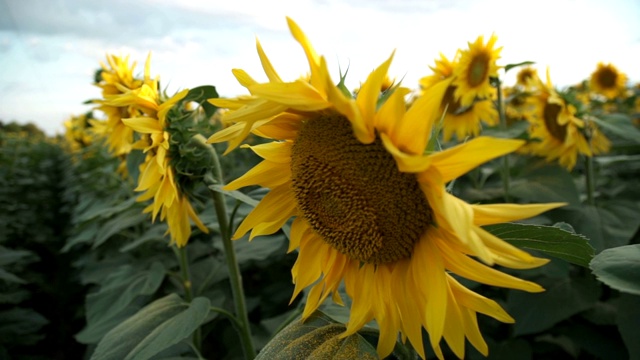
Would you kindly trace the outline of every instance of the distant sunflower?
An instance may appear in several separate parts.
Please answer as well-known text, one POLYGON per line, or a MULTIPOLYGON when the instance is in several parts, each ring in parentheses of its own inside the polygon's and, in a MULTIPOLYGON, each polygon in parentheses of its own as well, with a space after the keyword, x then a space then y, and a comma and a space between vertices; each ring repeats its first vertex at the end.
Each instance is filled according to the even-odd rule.
POLYGON ((523 68, 517 73, 516 78, 516 84, 520 86, 524 91, 530 91, 534 89, 539 82, 539 77, 535 68, 529 66, 523 68))
POLYGON ((459 64, 455 69, 455 79, 453 84, 456 88, 455 96, 460 99, 461 106, 470 106, 476 98, 487 99, 491 98, 493 89, 490 83, 490 77, 498 77, 497 71, 499 67, 496 63, 500 56, 501 48, 493 49, 498 38, 493 34, 485 45, 483 36, 479 36, 474 43, 469 43, 469 49, 460 51, 460 57, 459 64))
POLYGON ((467 289, 453 277, 453 273, 486 284, 535 292, 544 291, 539 285, 503 273, 491 267, 495 264, 520 269, 537 267, 547 262, 514 247, 483 230, 480 226, 531 217, 561 204, 531 205, 500 204, 490 205, 470 205, 448 193, 444 184, 484 162, 513 151, 522 145, 522 141, 481 137, 444 151, 424 154, 447 84, 434 85, 407 110, 404 98, 409 90, 397 87, 382 104, 378 104, 381 90, 392 56, 370 74, 355 98, 337 88, 329 76, 325 59, 317 54, 297 24, 287 18, 292 35, 302 46, 309 62, 311 75, 308 80, 283 82, 258 43, 258 53, 269 82, 260 84, 242 70, 233 70, 236 78, 253 96, 223 100, 209 100, 215 105, 233 107, 224 117, 235 124, 211 136, 210 142, 229 142, 228 152, 239 145, 250 132, 275 141, 250 148, 265 160, 225 187, 229 190, 251 185, 267 187, 270 191, 243 221, 233 236, 237 239, 251 231, 250 238, 275 233, 292 217, 289 251, 298 250, 298 258, 292 270, 295 287, 292 300, 305 288, 310 288, 302 318, 308 318, 328 296, 339 302, 338 287, 343 280, 352 304, 345 336, 355 333, 371 320, 379 322, 380 335, 377 349, 381 358, 391 354, 399 332, 408 338, 421 357, 425 358, 421 330, 426 329, 436 354, 443 359, 440 342, 443 337, 457 356, 464 357, 465 338, 484 355, 489 351, 477 325, 476 313, 480 312, 504 322, 514 321, 497 303, 467 289))
POLYGON ((449 61, 444 55, 440 54, 440 60, 436 60, 436 66, 431 68, 435 74, 421 78, 419 82, 423 93, 428 91, 439 84, 446 83, 447 87, 444 95, 442 98, 440 110, 445 112, 442 124, 443 141, 449 141, 454 133, 459 141, 463 141, 467 135, 478 136, 481 129, 481 122, 483 121, 489 125, 496 125, 498 121, 498 113, 492 101, 488 100, 477 99, 468 106, 462 106, 461 99, 457 97, 457 87, 454 85, 456 82, 454 75, 455 69, 460 65, 455 61, 449 61))
POLYGON ((627 78, 625 74, 619 71, 614 65, 610 64, 605 65, 605 64, 601 62, 597 64, 597 68, 591 75, 589 83, 591 88, 594 92, 599 93, 610 99, 617 97, 623 94, 626 87, 627 78))
MULTIPOLYGON (((98 72, 95 85, 101 88, 103 98, 119 95, 131 90, 139 88, 145 83, 149 84, 152 80, 149 78, 150 60, 150 55, 147 59, 145 66, 145 79, 135 79, 133 73, 136 63, 129 64, 129 56, 124 58, 111 54, 107 54, 107 60, 108 66, 101 63, 102 69, 98 72)), ((107 116, 107 120, 103 127, 105 128, 104 135, 106 136, 108 147, 112 154, 119 156, 128 154, 131 150, 131 145, 134 141, 133 130, 122 122, 122 118, 137 116, 135 109, 126 106, 112 105, 106 104, 104 100, 94 101, 100 105, 96 109, 101 111, 107 116)))
POLYGON ((590 145, 584 133, 585 129, 585 122, 575 116, 576 110, 574 106, 566 102, 556 91, 553 87, 548 70, 546 84, 540 82, 540 92, 530 99, 536 107, 535 119, 531 131, 530 137, 541 141, 529 144, 528 148, 530 152, 536 155, 545 157, 547 161, 557 161, 570 171, 575 166, 578 153, 588 156, 609 150, 608 141, 594 126, 593 136, 590 145))
POLYGON ((92 127, 89 121, 92 118, 86 114, 82 114, 77 116, 72 116, 67 120, 63 124, 65 128, 65 132, 64 137, 71 152, 77 152, 92 144, 95 140, 96 136, 92 131, 92 127))

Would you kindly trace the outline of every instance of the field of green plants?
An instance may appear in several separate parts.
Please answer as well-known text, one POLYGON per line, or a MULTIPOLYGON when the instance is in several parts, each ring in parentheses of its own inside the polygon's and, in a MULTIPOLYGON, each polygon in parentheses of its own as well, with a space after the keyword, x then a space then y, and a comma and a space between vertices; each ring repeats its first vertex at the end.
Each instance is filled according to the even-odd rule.
POLYGON ((350 79, 318 55, 297 25, 290 20, 290 30, 309 60, 310 71, 297 79, 281 80, 259 43, 257 49, 265 74, 248 74, 236 68, 233 73, 248 93, 224 100, 212 84, 167 94, 148 57, 142 69, 136 68, 137 59, 109 54, 93 79, 103 97, 86 100, 88 111, 65 120, 66 134, 51 137, 32 125, 0 122, 0 359, 415 359, 419 358, 520 359, 640 359, 640 186, 640 84, 632 84, 615 65, 601 63, 577 85, 559 88, 552 83, 553 69, 538 69, 534 62, 501 64, 496 39, 479 37, 450 58, 441 55, 417 85, 400 83, 387 71, 393 55, 366 79, 350 79), (503 84, 505 73, 518 73, 515 84, 503 84))

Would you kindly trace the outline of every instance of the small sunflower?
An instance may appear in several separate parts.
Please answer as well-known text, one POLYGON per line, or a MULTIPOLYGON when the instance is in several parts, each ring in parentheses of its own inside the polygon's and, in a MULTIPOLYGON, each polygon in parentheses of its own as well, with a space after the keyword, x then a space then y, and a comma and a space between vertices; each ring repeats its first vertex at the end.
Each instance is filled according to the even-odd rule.
POLYGON ((516 78, 516 84, 520 87, 525 91, 530 91, 535 89, 536 85, 540 83, 539 77, 535 68, 531 67, 524 67, 517 73, 516 78))
POLYGON ((460 99, 461 106, 470 106, 476 98, 487 99, 492 97, 493 88, 490 83, 490 77, 498 77, 497 71, 499 67, 496 63, 500 56, 501 48, 493 49, 498 38, 493 34, 485 45, 483 36, 479 36, 474 43, 469 43, 469 49, 460 51, 459 65, 454 70, 455 79, 452 85, 456 86, 455 96, 460 99))
POLYGON ((380 91, 393 55, 369 75, 355 98, 336 87, 329 75, 325 58, 318 55, 296 23, 287 18, 292 35, 301 45, 308 59, 311 76, 306 80, 283 82, 258 43, 258 53, 269 82, 259 83, 242 70, 233 70, 236 78, 253 96, 233 99, 209 100, 213 105, 232 108, 224 117, 233 125, 213 135, 209 142, 229 142, 228 152, 238 146, 250 132, 273 141, 249 147, 265 160, 225 187, 229 190, 251 185, 258 185, 271 189, 239 226, 234 235, 236 240, 251 231, 250 238, 275 233, 292 217, 289 251, 298 250, 298 257, 292 271, 295 287, 292 299, 309 287, 303 318, 309 317, 328 296, 339 302, 338 287, 343 281, 352 303, 345 336, 355 333, 374 318, 381 328, 377 350, 382 358, 392 353, 399 332, 410 341, 421 357, 425 358, 421 330, 426 329, 438 357, 443 358, 440 343, 443 337, 457 356, 464 357, 465 338, 484 355, 489 350, 479 330, 476 315, 482 313, 504 322, 514 321, 497 303, 466 288, 453 277, 453 273, 486 284, 536 292, 544 290, 538 285, 503 273, 491 267, 495 264, 520 269, 538 267, 547 262, 514 247, 483 230, 480 226, 531 217, 562 204, 530 205, 501 204, 489 205, 470 205, 448 193, 444 184, 484 162, 513 151, 522 145, 523 141, 480 137, 441 152, 424 154, 434 123, 440 116, 439 107, 449 84, 442 82, 430 88, 407 110, 405 99, 409 89, 398 87, 379 105, 380 91))
POLYGON ((602 94, 609 99, 613 99, 619 96, 621 96, 626 88, 627 76, 621 72, 613 65, 600 62, 597 66, 597 68, 591 75, 589 85, 594 92, 602 94))
POLYGON ((531 101, 535 106, 534 123, 531 128, 530 137, 539 139, 540 142, 528 144, 528 151, 532 154, 545 157, 547 161, 557 161, 570 171, 576 165, 578 153, 588 156, 606 151, 609 147, 607 139, 595 128, 595 124, 591 125, 592 136, 590 145, 584 133, 585 129, 585 122, 575 116, 576 108, 561 97, 553 87, 548 70, 546 84, 540 82, 540 92, 532 97, 531 101))
POLYGON ((443 140, 449 141, 454 133, 459 141, 463 141, 467 135, 478 136, 481 129, 481 120, 490 125, 496 125, 498 121, 498 113, 492 101, 485 99, 476 99, 468 106, 461 105, 461 99, 457 97, 457 87, 454 85, 456 82, 454 74, 455 70, 459 65, 456 60, 449 61, 444 55, 440 54, 440 60, 436 60, 436 66, 431 68, 435 74, 421 78, 419 82, 423 93, 428 91, 439 84, 446 84, 447 87, 440 106, 441 111, 445 111, 442 124, 443 140))

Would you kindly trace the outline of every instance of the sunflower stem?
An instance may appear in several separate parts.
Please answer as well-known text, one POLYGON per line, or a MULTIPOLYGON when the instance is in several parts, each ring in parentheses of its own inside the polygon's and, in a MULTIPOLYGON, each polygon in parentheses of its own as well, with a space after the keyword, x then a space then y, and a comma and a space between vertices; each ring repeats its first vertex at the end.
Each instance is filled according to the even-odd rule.
MULTIPOLYGON (((509 192, 510 186, 510 169, 509 158, 508 154, 502 157, 502 169, 501 173, 502 177, 503 189, 505 202, 509 203, 511 200, 509 192)), ((502 85, 500 80, 497 76, 495 80, 497 91, 497 107, 498 109, 500 126, 501 130, 506 131, 507 129, 507 124, 505 112, 504 108, 504 104, 502 90, 502 85)))
MULTIPOLYGON (((174 250, 179 260, 181 273, 181 279, 185 294, 185 300, 190 303, 193 299, 193 291, 189 267, 188 254, 185 246, 181 247, 174 246, 174 250)), ((196 350, 199 351, 201 347, 201 343, 202 337, 201 328, 196 329, 193 335, 193 345, 196 350)))
MULTIPOLYGON (((239 266, 237 261, 233 243, 229 232, 230 224, 225 199, 222 193, 211 190, 223 244, 229 273, 229 277, 236 314, 237 328, 240 338, 245 358, 248 359, 253 359, 256 355, 255 349, 251 335, 246 303, 242 282, 242 278, 239 266)), ((204 136, 197 134, 193 138, 198 145, 209 150, 212 162, 213 177, 217 185, 223 185, 223 178, 222 171, 217 153, 213 147, 207 144, 204 136)))

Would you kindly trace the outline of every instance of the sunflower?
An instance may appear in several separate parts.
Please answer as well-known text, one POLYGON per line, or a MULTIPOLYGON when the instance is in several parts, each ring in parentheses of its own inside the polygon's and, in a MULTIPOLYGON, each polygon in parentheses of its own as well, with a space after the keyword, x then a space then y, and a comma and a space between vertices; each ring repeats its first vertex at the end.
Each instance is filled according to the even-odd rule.
POLYGON ((544 156, 547 161, 557 161, 570 171, 576 164, 578 153, 588 156, 608 151, 609 147, 609 141, 593 124, 588 127, 592 135, 590 144, 584 134, 586 126, 584 121, 576 117, 576 108, 559 95, 551 82, 549 71, 547 69, 547 84, 540 82, 539 86, 540 90, 538 94, 530 98, 536 109, 534 116, 534 122, 530 130, 530 138, 539 138, 540 142, 528 144, 528 152, 540 156, 544 156))
POLYGON ((142 211, 145 213, 151 212, 153 222, 159 214, 162 221, 167 221, 171 242, 180 247, 186 245, 191 234, 190 218, 202 232, 208 233, 208 229, 204 226, 191 205, 186 194, 182 193, 177 185, 175 171, 171 164, 171 160, 169 156, 170 144, 170 135, 167 116, 170 110, 188 94, 188 89, 182 90, 169 99, 162 99, 157 90, 157 81, 153 81, 151 86, 146 83, 135 89, 125 91, 121 94, 108 96, 104 103, 108 106, 129 108, 132 113, 139 114, 139 116, 121 119, 123 124, 141 135, 139 140, 132 145, 132 149, 142 150, 146 155, 145 160, 140 166, 140 174, 135 191, 145 192, 136 199, 141 202, 153 199, 152 203, 142 211))
POLYGON ((443 82, 432 87, 407 110, 404 99, 409 90, 398 86, 380 105, 380 91, 393 55, 369 75, 355 98, 339 89, 330 78, 325 58, 318 55, 296 23, 287 18, 290 30, 305 52, 310 68, 310 79, 284 83, 258 43, 258 53, 269 82, 259 83, 242 70, 234 69, 234 74, 253 96, 233 99, 209 100, 214 105, 231 109, 225 116, 233 125, 213 135, 209 142, 230 142, 227 152, 237 147, 250 132, 275 141, 250 147, 263 161, 224 188, 230 190, 251 185, 258 185, 271 189, 239 226, 233 236, 237 240, 250 231, 250 238, 274 233, 292 217, 289 251, 298 250, 298 258, 291 271, 295 287, 292 300, 309 287, 302 317, 307 319, 328 296, 339 302, 338 286, 343 283, 352 302, 351 313, 344 336, 355 333, 371 320, 376 320, 381 330, 377 349, 381 357, 391 354, 399 332, 410 341, 421 357, 425 358, 421 330, 426 329, 437 355, 443 359, 440 343, 443 337, 456 355, 464 357, 465 337, 484 355, 489 351, 479 330, 476 315, 480 312, 504 322, 513 322, 512 318, 494 301, 473 292, 454 279, 453 273, 486 284, 536 292, 544 290, 538 285, 503 273, 491 267, 495 264, 520 269, 544 265, 548 260, 536 258, 502 241, 480 227, 486 225, 530 217, 562 204, 530 205, 470 205, 445 191, 446 183, 484 162, 513 151, 522 145, 523 141, 480 137, 441 152, 425 154, 434 122, 440 117, 439 106, 448 86, 443 82))
MULTIPOLYGON (((114 55, 107 54, 107 60, 108 66, 101 62, 101 69, 96 77, 96 85, 102 89, 102 97, 107 98, 123 94, 130 90, 139 88, 145 83, 150 83, 149 73, 150 63, 150 55, 147 59, 145 66, 145 76, 144 80, 134 79, 133 72, 137 63, 129 64, 129 56, 124 58, 114 55)), ((131 150, 131 145, 134 141, 133 130, 122 122, 122 118, 137 116, 137 113, 133 113, 134 109, 126 106, 114 105, 107 105, 104 100, 99 100, 94 102, 100 105, 96 109, 102 111, 107 117, 104 133, 111 153, 117 156, 127 155, 131 150)))
POLYGON ((456 82, 454 73, 459 64, 456 60, 450 61, 442 54, 440 54, 440 60, 436 60, 436 66, 431 68, 434 74, 421 78, 419 81, 422 93, 427 92, 433 87, 438 86, 438 84, 446 84, 447 88, 441 102, 440 110, 445 112, 442 124, 443 140, 448 142, 452 137, 454 133, 458 140, 463 140, 466 136, 471 135, 475 136, 479 135, 481 128, 481 120, 490 125, 496 125, 498 121, 498 113, 490 99, 476 99, 468 106, 461 105, 461 98, 457 97, 457 87, 454 85, 456 82))
POLYGON ((539 82, 539 77, 535 68, 531 67, 524 67, 517 73, 516 78, 516 84, 521 87, 525 91, 530 91, 534 89, 539 82))
POLYGON ((625 74, 619 71, 616 67, 611 64, 605 65, 603 62, 598 63, 597 68, 591 75, 589 83, 592 90, 603 95, 609 99, 613 99, 623 94, 626 87, 627 78, 625 74))
POLYGON ((501 48, 493 49, 498 38, 493 34, 485 45, 484 43, 483 36, 479 36, 474 43, 469 43, 469 49, 460 51, 460 57, 459 64, 455 69, 455 79, 452 85, 456 86, 455 96, 460 99, 461 105, 465 107, 471 105, 476 98, 486 99, 491 98, 493 89, 490 83, 490 77, 498 77, 497 71, 499 67, 496 63, 500 56, 501 48))

